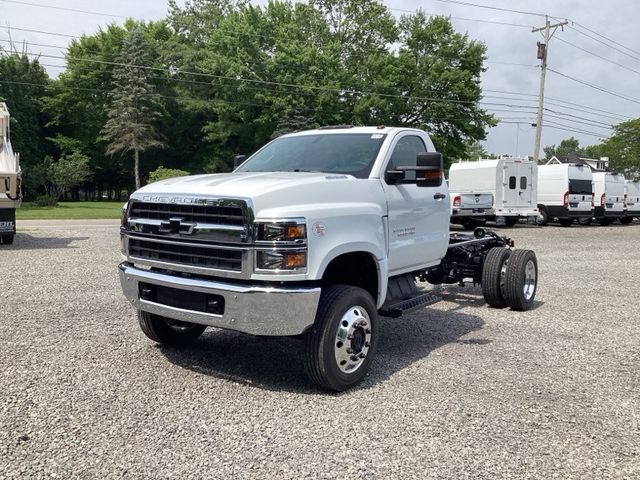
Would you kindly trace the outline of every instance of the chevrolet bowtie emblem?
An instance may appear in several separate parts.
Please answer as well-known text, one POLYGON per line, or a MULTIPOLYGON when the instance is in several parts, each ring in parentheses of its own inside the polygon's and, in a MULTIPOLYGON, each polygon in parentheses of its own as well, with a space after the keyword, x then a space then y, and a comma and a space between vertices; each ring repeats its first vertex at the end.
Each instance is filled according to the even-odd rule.
POLYGON ((160 227, 158 231, 159 233, 168 234, 180 234, 189 235, 193 234, 195 223, 184 222, 184 218, 172 217, 167 221, 165 220, 161 221, 160 227))

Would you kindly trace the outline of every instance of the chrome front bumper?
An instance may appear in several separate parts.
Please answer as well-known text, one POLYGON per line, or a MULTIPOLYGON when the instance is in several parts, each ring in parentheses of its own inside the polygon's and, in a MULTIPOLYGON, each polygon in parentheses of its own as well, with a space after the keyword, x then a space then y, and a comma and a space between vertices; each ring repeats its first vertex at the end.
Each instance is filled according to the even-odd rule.
POLYGON ((320 287, 275 287, 243 285, 224 282, 178 277, 139 269, 127 263, 121 263, 119 267, 119 275, 124 294, 136 309, 178 320, 238 331, 254 335, 273 336, 291 336, 300 334, 313 324, 315 317, 321 291, 320 287), (183 290, 223 296, 225 303, 224 313, 220 315, 178 308, 149 301, 140 298, 139 282, 183 290))

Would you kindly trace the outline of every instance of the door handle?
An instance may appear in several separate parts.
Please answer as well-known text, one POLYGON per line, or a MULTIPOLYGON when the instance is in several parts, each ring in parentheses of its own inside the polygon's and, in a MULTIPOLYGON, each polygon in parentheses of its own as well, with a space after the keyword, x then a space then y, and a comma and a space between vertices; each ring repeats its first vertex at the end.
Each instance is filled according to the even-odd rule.
POLYGON ((444 194, 439 192, 435 194, 434 194, 433 198, 437 200, 443 199, 447 196, 444 194))

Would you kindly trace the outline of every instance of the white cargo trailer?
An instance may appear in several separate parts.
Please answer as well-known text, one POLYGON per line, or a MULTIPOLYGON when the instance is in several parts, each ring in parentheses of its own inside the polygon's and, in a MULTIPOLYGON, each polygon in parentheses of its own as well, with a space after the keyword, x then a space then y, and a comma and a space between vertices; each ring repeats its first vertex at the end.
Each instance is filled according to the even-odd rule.
POLYGON ((640 181, 636 180, 635 181, 627 180, 625 186, 625 209, 624 216, 619 220, 623 224, 628 224, 632 222, 634 218, 640 217, 640 181))
POLYGON ((522 217, 527 217, 533 221, 538 217, 537 196, 537 163, 525 159, 504 157, 499 159, 458 162, 452 165, 449 172, 449 185, 452 202, 452 222, 461 224, 468 229, 487 220, 495 220, 498 225, 512 226, 522 217))
POLYGON ((593 175, 589 166, 582 164, 547 164, 538 167, 538 193, 539 225, 545 225, 551 221, 557 220, 562 226, 570 226, 576 218, 583 223, 590 222, 593 212, 594 191, 593 186, 593 175))
POLYGON ((605 226, 624 216, 624 211, 625 179, 623 175, 615 172, 593 172, 594 193, 595 197, 594 217, 601 225, 605 226))
POLYGON ((12 244, 15 233, 15 209, 20 206, 21 198, 21 172, 18 154, 14 153, 10 141, 10 116, 6 104, 0 101, 0 243, 5 244, 12 244))

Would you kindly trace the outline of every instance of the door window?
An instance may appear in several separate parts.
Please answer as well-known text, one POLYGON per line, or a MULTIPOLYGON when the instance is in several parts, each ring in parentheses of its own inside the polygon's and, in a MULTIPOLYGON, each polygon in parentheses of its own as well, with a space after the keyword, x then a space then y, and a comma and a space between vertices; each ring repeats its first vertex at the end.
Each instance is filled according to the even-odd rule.
POLYGON ((514 176, 510 176, 509 179, 509 189, 515 190, 516 188, 516 177, 514 176))
MULTIPOLYGON (((423 152, 427 151, 423 141, 420 137, 411 135, 402 137, 395 146, 388 165, 388 170, 393 170, 397 167, 404 166, 416 166, 417 154, 423 152)), ((415 180, 416 176, 414 171, 407 171, 404 179, 411 180, 415 180)))
POLYGON ((527 177, 523 176, 520 179, 520 189, 522 190, 526 190, 527 186, 527 177))

